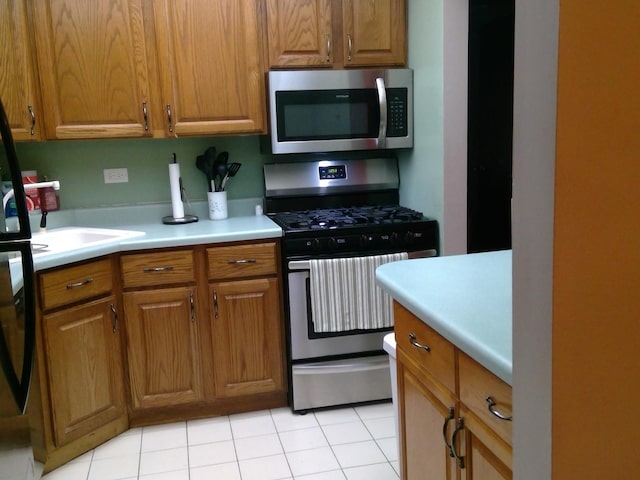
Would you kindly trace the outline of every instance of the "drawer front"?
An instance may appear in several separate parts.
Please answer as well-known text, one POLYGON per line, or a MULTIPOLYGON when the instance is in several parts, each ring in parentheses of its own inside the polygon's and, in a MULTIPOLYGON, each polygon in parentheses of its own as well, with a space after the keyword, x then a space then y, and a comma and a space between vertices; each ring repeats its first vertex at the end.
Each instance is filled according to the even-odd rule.
POLYGON ((93 297, 110 294, 113 287, 113 281, 111 263, 110 258, 70 267, 55 271, 40 274, 42 309, 47 310, 93 297))
POLYGON ((177 250, 179 251, 160 252, 125 255, 121 257, 121 266, 124 288, 130 287, 149 286, 165 284, 191 282, 195 280, 193 251, 189 250, 177 250))
POLYGON ((459 353, 459 360, 460 399, 462 403, 499 436, 510 445, 512 444, 512 421, 503 420, 489 410, 489 404, 487 398, 491 397, 495 404, 492 408, 496 413, 508 417, 512 416, 512 390, 510 386, 465 354, 459 353))
POLYGON ((227 246, 229 247, 213 247, 207 249, 208 267, 208 275, 210 279, 222 279, 275 274, 277 272, 276 259, 276 243, 261 243, 262 244, 227 246))
POLYGON ((443 384, 450 392, 455 393, 455 350, 453 345, 398 303, 394 301, 394 309, 395 333, 397 345, 412 359, 437 380, 443 384))

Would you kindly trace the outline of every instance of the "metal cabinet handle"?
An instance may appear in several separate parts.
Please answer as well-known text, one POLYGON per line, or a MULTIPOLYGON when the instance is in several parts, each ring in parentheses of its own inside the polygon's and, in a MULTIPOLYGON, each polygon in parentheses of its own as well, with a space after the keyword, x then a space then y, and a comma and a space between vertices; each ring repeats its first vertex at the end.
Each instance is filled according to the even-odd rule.
POLYGON ((81 281, 67 284, 66 287, 67 289, 71 289, 80 287, 84 286, 93 282, 93 279, 94 278, 90 277, 86 279, 81 281))
POLYGON ((142 106, 143 115, 144 125, 144 130, 147 131, 148 131, 148 118, 147 103, 143 101, 142 106))
POLYGON ((416 335, 413 333, 409 333, 409 340, 410 344, 416 348, 422 349, 426 351, 426 352, 430 352, 430 347, 427 345, 422 344, 416 341, 416 335))
POLYGON ((352 59, 352 39, 351 34, 348 33, 347 35, 348 53, 347 57, 348 61, 351 61, 352 59))
POLYGON ((454 452, 452 447, 452 443, 447 442, 447 431, 449 422, 455 418, 454 415, 455 411, 453 407, 450 407, 448 416, 445 418, 443 426, 443 436, 444 442, 449 451, 450 457, 454 458, 454 452))
POLYGON ((168 125, 168 131, 171 133, 173 133, 174 129, 173 130, 172 119, 171 106, 172 105, 168 104, 166 106, 168 125))
POLYGON ((110 305, 110 308, 113 316, 112 323, 112 332, 115 333, 117 332, 118 322, 118 317, 116 308, 112 302, 110 305))
POLYGON ((194 324, 196 320, 195 311, 194 300, 193 296, 193 292, 192 291, 189 295, 190 306, 191 320, 194 324))
POLYGON ((215 290, 213 293, 214 311, 214 319, 218 319, 219 317, 218 304, 217 293, 215 290))
POLYGON ((377 141, 377 148, 386 148, 387 116, 387 100, 385 83, 383 78, 380 77, 376 79, 376 87, 378 96, 379 108, 379 131, 377 141))
POLYGON ((492 415, 493 414, 496 417, 502 420, 507 421, 512 421, 513 417, 511 416, 507 416, 502 414, 495 409, 496 404, 494 400, 491 396, 486 397, 486 401, 488 405, 488 409, 492 415))
POLYGON ((35 130, 36 120, 34 111, 32 106, 28 104, 28 110, 30 115, 31 121, 30 131, 30 135, 34 135, 35 134, 35 130))
POLYGON ((465 468, 465 456, 460 456, 456 450, 456 440, 457 436, 464 428, 464 422, 463 418, 458 418, 458 424, 452 436, 451 449, 452 457, 456 459, 457 466, 461 469, 465 468))
POLYGON ((331 54, 331 39, 329 34, 326 34, 326 62, 328 63, 330 62, 331 54))
POLYGON ((239 259, 235 260, 228 260, 227 263, 230 264, 249 264, 249 263, 253 264, 257 263, 257 260, 255 259, 239 259))
POLYGON ((143 268, 143 272, 147 273, 156 272, 171 271, 175 268, 171 265, 166 265, 168 266, 152 267, 147 267, 143 268))

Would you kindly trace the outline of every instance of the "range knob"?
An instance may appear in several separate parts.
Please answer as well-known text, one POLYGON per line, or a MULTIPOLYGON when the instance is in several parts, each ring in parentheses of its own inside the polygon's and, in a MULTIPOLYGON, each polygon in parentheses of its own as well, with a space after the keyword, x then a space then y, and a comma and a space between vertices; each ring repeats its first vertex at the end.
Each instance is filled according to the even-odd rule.
POLYGON ((404 241, 405 245, 412 245, 414 242, 414 233, 411 231, 407 231, 404 237, 404 241))
POLYGON ((314 251, 319 251, 321 248, 321 243, 319 239, 317 238, 313 238, 315 239, 311 240, 311 249, 314 251))
POLYGON ((390 236, 390 239, 391 245, 396 246, 397 246, 401 243, 401 239, 398 233, 397 232, 393 232, 390 236))
POLYGON ((327 242, 327 247, 328 245, 329 250, 335 250, 337 247, 337 242, 335 238, 334 237, 330 237, 327 242))
POLYGON ((360 246, 363 247, 367 247, 373 244, 374 239, 372 235, 364 234, 360 236, 360 246))

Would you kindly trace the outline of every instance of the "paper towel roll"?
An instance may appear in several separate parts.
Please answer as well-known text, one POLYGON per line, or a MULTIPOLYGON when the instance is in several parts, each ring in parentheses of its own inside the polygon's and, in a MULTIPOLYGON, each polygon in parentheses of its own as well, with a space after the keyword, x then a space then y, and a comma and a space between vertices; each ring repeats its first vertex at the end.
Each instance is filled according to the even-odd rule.
POLYGON ((181 195, 180 168, 178 163, 171 163, 169 166, 169 173, 171 197, 173 217, 177 219, 184 218, 184 208, 181 195))

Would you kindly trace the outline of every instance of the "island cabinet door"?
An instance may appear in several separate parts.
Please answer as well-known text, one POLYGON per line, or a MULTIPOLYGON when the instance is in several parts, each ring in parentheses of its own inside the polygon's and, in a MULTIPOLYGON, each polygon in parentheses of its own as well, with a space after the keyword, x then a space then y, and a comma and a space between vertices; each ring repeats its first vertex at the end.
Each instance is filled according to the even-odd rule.
POLYGON ((471 429, 467 427, 465 436, 466 454, 467 463, 463 471, 463 480, 510 480, 513 478, 511 469, 503 463, 474 433, 471 429))
POLYGON ((125 318, 128 343, 127 348, 131 395, 134 409, 161 407, 195 402, 203 399, 199 353, 198 325, 193 308, 196 303, 194 289, 189 287, 174 288, 124 293, 125 318))
POLYGON ((458 480, 459 474, 455 460, 451 455, 450 442, 455 425, 456 411, 456 399, 452 394, 420 374, 416 375, 402 363, 402 353, 398 351, 398 386, 400 409, 400 428, 402 480, 458 480))

